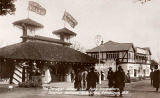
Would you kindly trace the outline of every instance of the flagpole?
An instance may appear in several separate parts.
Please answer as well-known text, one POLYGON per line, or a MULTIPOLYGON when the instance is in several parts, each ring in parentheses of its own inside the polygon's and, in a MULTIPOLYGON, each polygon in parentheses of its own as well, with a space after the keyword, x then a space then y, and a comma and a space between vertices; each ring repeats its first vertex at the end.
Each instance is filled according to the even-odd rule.
POLYGON ((29 9, 28 11, 27 18, 29 18, 29 9))
POLYGON ((66 22, 64 20, 64 29, 66 26, 66 22))
POLYGON ((29 18, 29 0, 28 0, 28 4, 27 11, 27 18, 29 18))
MULTIPOLYGON (((66 22, 64 20, 64 29, 66 26, 66 22)), ((66 10, 65 8, 64 15, 66 11, 66 10)))

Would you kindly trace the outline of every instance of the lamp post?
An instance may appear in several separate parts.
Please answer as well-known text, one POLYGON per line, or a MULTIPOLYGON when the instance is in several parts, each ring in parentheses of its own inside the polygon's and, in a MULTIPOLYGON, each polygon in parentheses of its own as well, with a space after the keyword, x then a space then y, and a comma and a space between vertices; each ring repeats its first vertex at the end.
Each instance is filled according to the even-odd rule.
POLYGON ((95 39, 97 47, 99 48, 98 53, 99 56, 98 57, 99 62, 98 60, 98 65, 97 68, 98 66, 99 76, 99 84, 101 84, 101 70, 100 57, 100 47, 102 40, 102 36, 100 35, 96 35, 95 39))

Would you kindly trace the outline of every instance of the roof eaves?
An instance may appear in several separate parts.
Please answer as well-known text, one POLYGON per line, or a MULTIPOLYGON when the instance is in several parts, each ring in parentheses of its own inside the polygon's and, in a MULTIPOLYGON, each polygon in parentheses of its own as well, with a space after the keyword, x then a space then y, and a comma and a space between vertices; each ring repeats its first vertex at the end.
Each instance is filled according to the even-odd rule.
POLYGON ((21 36, 21 38, 25 38, 33 40, 39 40, 49 42, 58 43, 66 45, 71 45, 71 43, 64 42, 57 39, 49 38, 45 37, 43 38, 39 36, 21 36))

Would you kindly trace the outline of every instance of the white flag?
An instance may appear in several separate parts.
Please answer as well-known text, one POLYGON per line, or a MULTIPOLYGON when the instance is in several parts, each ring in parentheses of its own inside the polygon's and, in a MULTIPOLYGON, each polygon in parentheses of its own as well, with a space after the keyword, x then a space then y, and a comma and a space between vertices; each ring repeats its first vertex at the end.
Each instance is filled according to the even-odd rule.
POLYGON ((64 14, 63 18, 62 19, 68 23, 73 29, 78 23, 71 15, 70 13, 69 15, 69 13, 65 11, 64 14))
POLYGON ((46 9, 41 6, 41 5, 36 2, 32 1, 29 1, 28 10, 32 11, 40 15, 45 15, 46 13, 46 9))

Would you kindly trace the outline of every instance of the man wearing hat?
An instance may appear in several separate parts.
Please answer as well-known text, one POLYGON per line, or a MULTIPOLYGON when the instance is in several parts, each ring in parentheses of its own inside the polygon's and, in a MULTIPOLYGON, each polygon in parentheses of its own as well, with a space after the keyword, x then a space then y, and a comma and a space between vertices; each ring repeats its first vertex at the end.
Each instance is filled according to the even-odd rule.
POLYGON ((153 73, 153 87, 156 88, 157 93, 158 92, 160 81, 160 71, 158 70, 158 66, 155 66, 155 69, 153 73))
POLYGON ((151 86, 153 86, 153 69, 151 69, 150 76, 151 82, 151 86))
POLYGON ((89 93, 89 96, 93 96, 94 94, 95 89, 96 87, 96 83, 98 80, 98 76, 96 72, 94 71, 95 69, 93 66, 90 70, 90 71, 87 76, 87 81, 90 82, 86 84, 90 84, 88 86, 89 91, 88 89, 89 93))
POLYGON ((125 82, 125 73, 120 65, 118 68, 118 71, 116 71, 114 76, 115 78, 115 88, 118 88, 120 92, 120 96, 122 96, 122 91, 124 90, 125 82))
POLYGON ((113 84, 114 72, 113 72, 111 67, 109 67, 108 76, 107 74, 108 84, 109 88, 113 87, 113 84))
POLYGON ((74 86, 77 90, 78 91, 82 89, 82 85, 81 82, 82 80, 81 69, 78 68, 76 72, 75 80, 74 85, 74 86))

